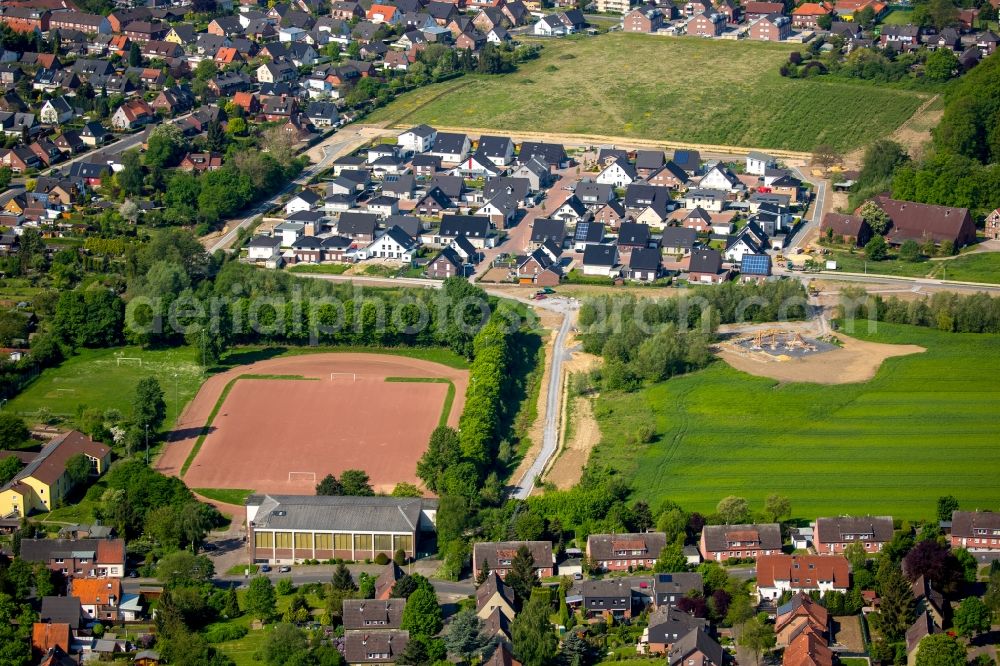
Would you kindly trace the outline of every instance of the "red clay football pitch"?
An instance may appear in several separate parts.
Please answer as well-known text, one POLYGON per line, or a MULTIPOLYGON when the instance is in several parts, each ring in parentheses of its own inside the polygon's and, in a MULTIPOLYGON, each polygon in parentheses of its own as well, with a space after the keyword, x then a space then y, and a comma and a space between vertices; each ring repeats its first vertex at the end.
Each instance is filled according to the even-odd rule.
POLYGON ((316 483, 329 473, 337 475, 347 469, 365 469, 376 491, 390 492, 398 482, 420 483, 415 474, 416 462, 425 450, 431 433, 440 421, 451 381, 456 393, 446 420, 454 426, 462 409, 469 373, 432 362, 382 354, 330 353, 273 359, 242 366, 208 379, 182 416, 156 467, 159 471, 181 477, 191 488, 239 488, 272 493, 313 494, 316 483), (180 473, 226 386, 232 384, 187 471, 180 473), (387 378, 426 378, 432 381, 387 381, 387 378))

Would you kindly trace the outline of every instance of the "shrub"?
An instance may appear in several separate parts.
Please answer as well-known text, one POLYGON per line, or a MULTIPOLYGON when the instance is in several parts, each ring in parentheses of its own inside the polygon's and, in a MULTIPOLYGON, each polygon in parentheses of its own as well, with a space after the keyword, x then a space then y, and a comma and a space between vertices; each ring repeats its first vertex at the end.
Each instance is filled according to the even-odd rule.
POLYGON ((208 643, 218 643, 240 639, 247 635, 248 629, 246 626, 233 624, 216 624, 205 629, 203 636, 208 643))
POLYGON ((384 553, 378 553, 375 559, 375 563, 382 566, 386 565, 390 562, 390 558, 384 553))

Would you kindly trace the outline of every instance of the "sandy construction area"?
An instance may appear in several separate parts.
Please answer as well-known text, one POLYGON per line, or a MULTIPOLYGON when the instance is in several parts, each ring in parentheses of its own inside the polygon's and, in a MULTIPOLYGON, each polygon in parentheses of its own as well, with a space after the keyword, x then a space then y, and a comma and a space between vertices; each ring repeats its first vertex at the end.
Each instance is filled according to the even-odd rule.
POLYGON ((719 350, 718 356, 737 369, 750 374, 767 377, 784 382, 804 382, 824 384, 838 384, 864 382, 873 378, 884 360, 888 358, 924 352, 925 348, 915 345, 893 345, 863 341, 848 337, 838 332, 835 336, 843 343, 842 347, 830 351, 784 360, 778 360, 768 354, 757 352, 736 352, 730 346, 719 350))

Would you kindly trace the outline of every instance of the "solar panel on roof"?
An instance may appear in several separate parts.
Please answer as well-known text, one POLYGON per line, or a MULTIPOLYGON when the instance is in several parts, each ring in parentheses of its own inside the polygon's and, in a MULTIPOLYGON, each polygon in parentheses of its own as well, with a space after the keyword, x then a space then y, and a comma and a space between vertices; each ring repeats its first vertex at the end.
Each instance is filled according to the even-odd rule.
POLYGON ((588 235, 590 224, 589 222, 581 222, 577 224, 574 237, 574 240, 579 241, 587 240, 586 239, 588 235))
POLYGON ((769 255, 744 255, 741 264, 741 269, 744 273, 764 275, 768 272, 770 261, 769 255))
POLYGON ((383 181, 385 183, 391 183, 396 182, 400 179, 399 175, 388 174, 384 176, 383 181))

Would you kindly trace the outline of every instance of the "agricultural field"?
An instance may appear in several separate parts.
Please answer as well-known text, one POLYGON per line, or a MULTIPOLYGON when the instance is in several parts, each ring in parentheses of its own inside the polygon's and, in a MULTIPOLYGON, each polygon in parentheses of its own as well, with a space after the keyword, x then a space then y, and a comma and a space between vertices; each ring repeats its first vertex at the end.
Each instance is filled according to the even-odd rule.
POLYGON ((519 71, 505 76, 468 76, 410 92, 369 117, 369 121, 408 125, 420 123, 444 126, 632 137, 698 143, 808 151, 822 142, 846 151, 888 134, 910 117, 925 97, 916 92, 842 81, 784 79, 777 70, 794 46, 781 44, 658 37, 617 32, 595 37, 577 37, 545 41, 541 57, 521 65, 519 71))
POLYGON ((732 494, 745 496, 758 511, 768 493, 780 493, 790 498, 795 518, 852 513, 876 513, 911 519, 933 516, 938 495, 954 494, 966 508, 1000 509, 998 436, 1000 415, 994 408, 1000 398, 1000 360, 995 352, 1000 336, 944 333, 928 329, 879 323, 877 332, 855 332, 855 336, 881 343, 921 345, 925 353, 888 359, 873 380, 865 383, 836 385, 786 384, 740 372, 719 361, 699 372, 647 387, 636 394, 607 393, 598 398, 595 411, 603 436, 590 461, 620 471, 632 482, 637 497, 656 505, 665 498, 676 501, 689 511, 712 512, 720 498, 732 494), (647 423, 656 429, 652 444, 642 444, 637 434, 647 423))
POLYGON ((82 408, 116 409, 126 417, 130 415, 134 390, 140 379, 150 376, 156 377, 163 389, 167 410, 167 428, 183 407, 195 394, 204 379, 202 369, 195 362, 195 349, 188 347, 153 350, 145 350, 135 346, 115 349, 82 350, 56 367, 47 369, 20 394, 5 405, 5 409, 19 414, 30 422, 46 414, 62 419, 70 424, 82 408))
POLYGON ((850 252, 835 250, 820 259, 837 261, 839 270, 845 272, 879 274, 906 277, 944 279, 958 281, 1000 284, 1000 252, 978 252, 947 259, 931 261, 926 259, 914 262, 903 261, 893 258, 877 262, 866 261, 863 251, 850 252))

